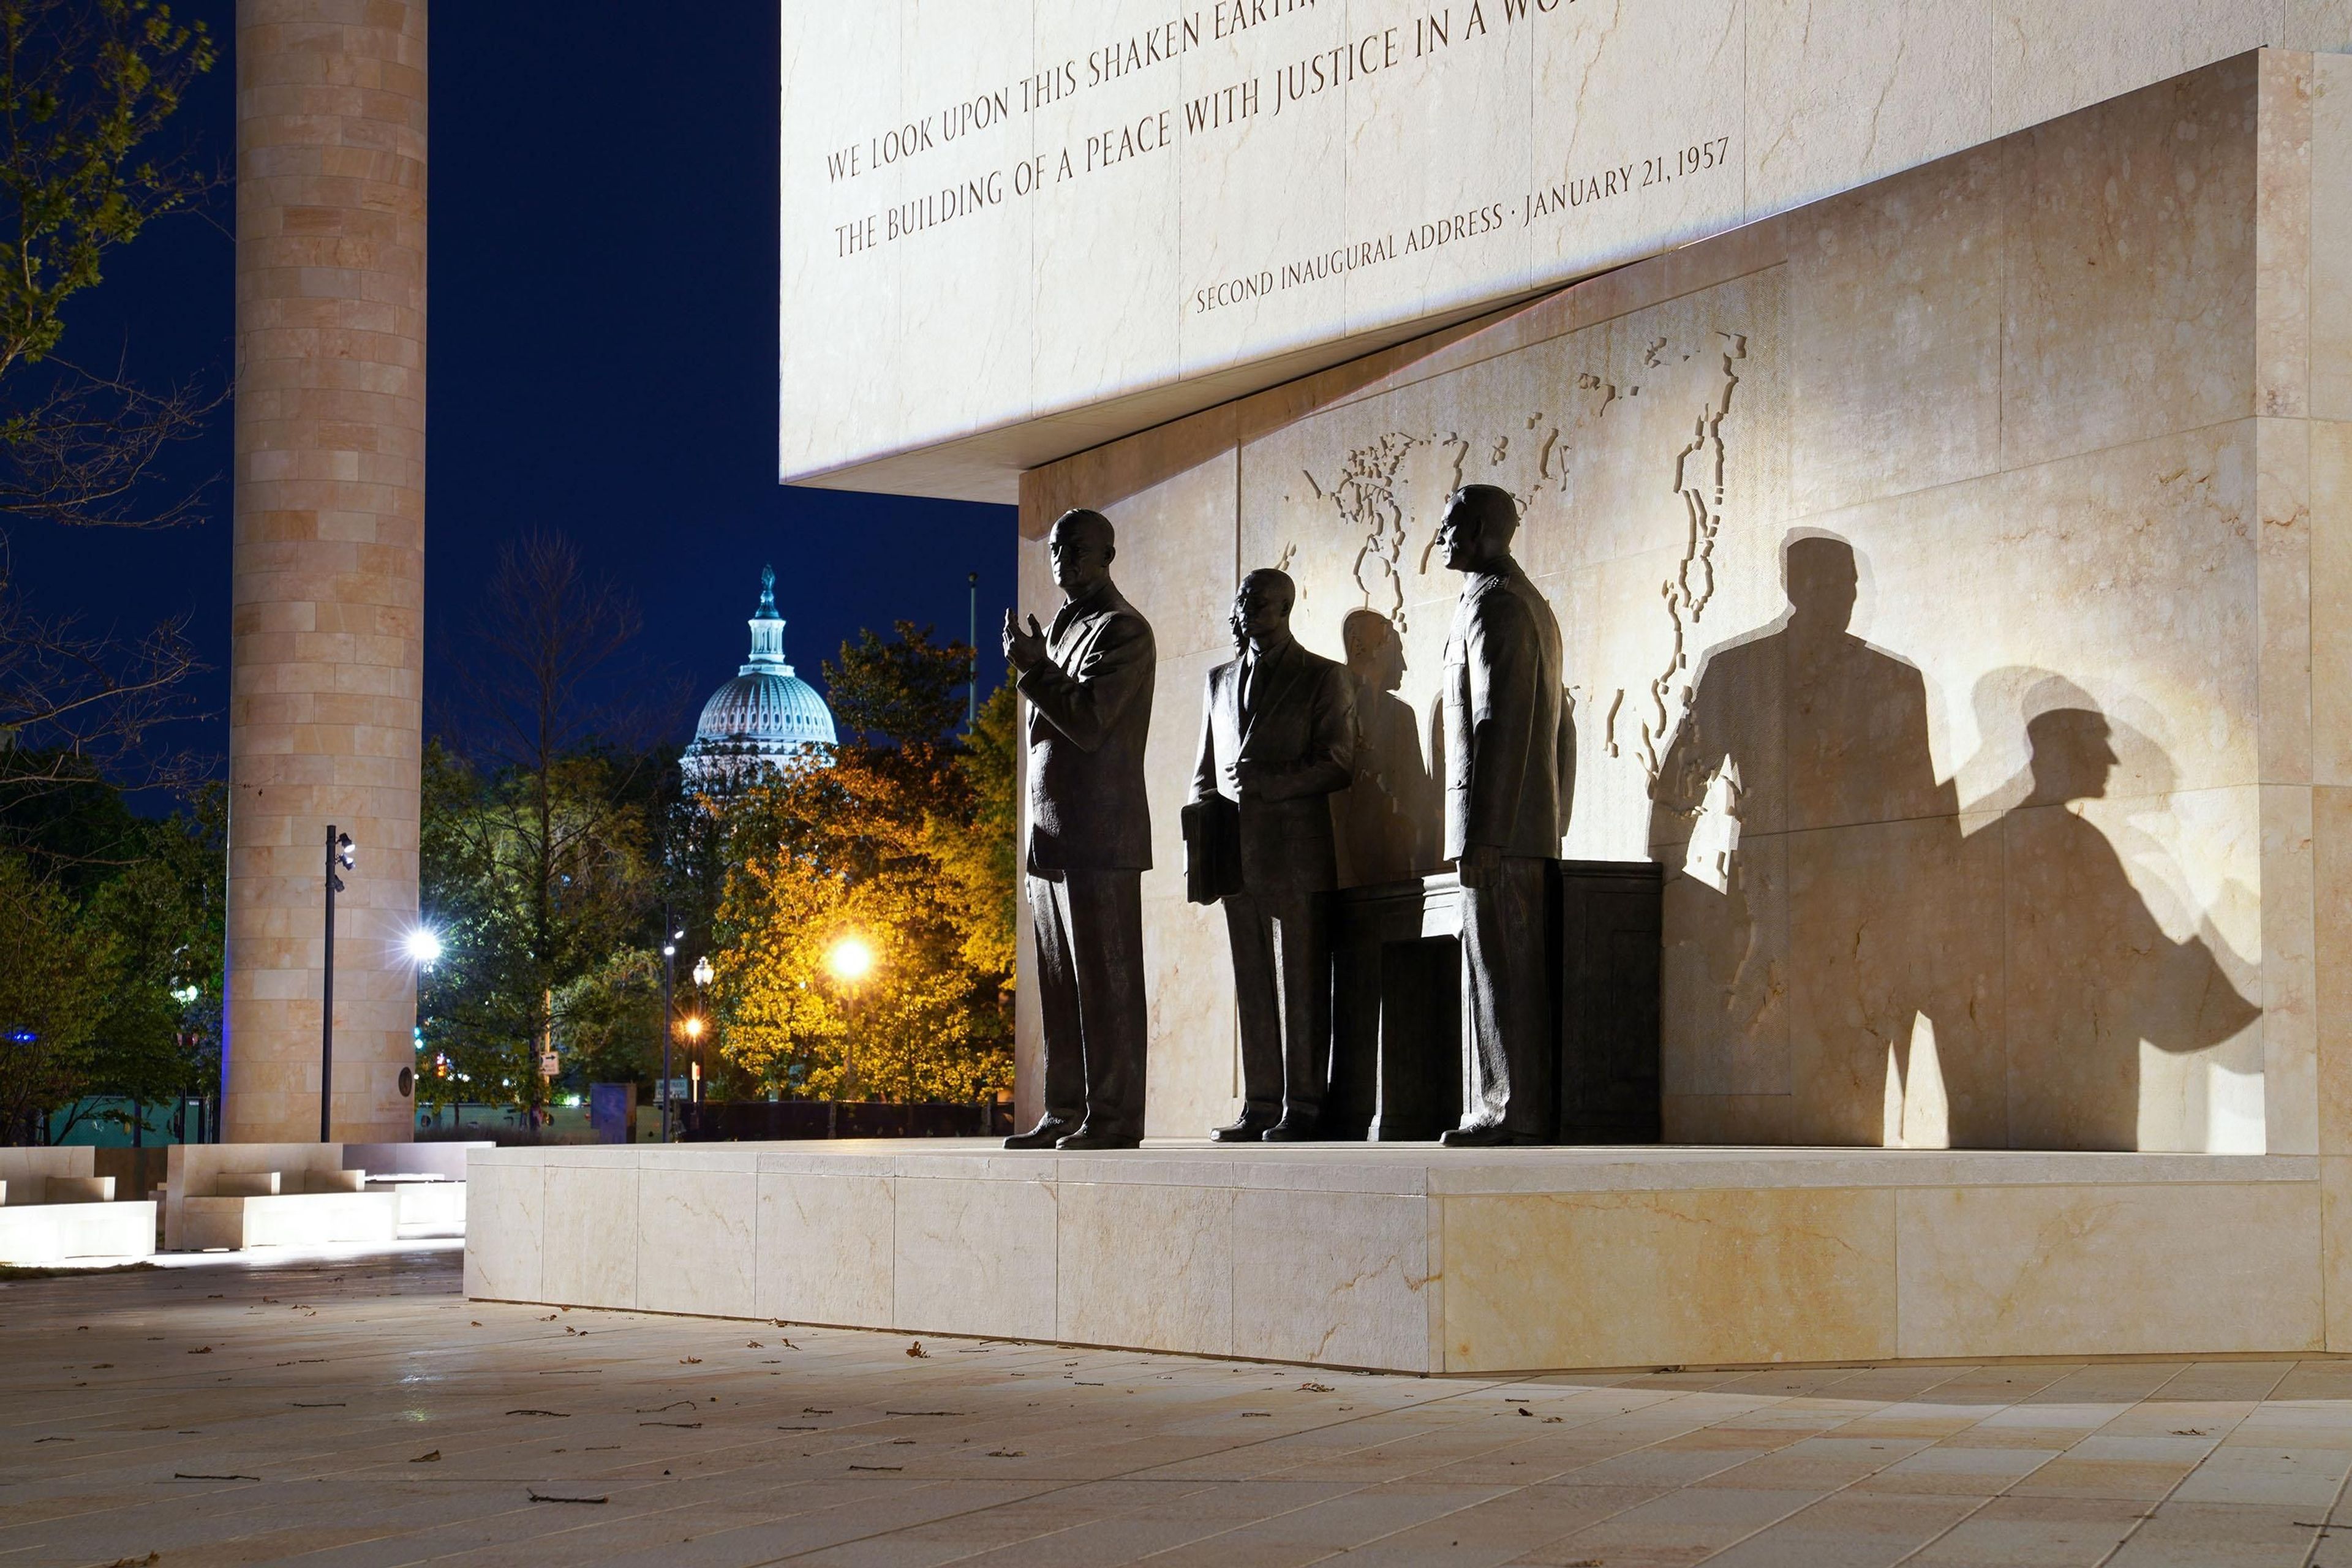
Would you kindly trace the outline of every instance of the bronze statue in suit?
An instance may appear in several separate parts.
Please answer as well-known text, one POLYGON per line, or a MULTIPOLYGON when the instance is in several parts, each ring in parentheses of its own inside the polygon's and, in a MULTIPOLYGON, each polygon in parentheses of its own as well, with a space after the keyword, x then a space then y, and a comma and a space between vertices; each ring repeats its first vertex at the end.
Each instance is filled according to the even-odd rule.
POLYGON ((1572 784, 1572 732, 1562 684, 1563 643, 1554 613, 1508 552, 1519 522, 1516 502, 1496 487, 1472 484, 1452 496, 1437 537, 1448 567, 1465 574, 1446 649, 1442 697, 1446 741, 1445 854, 1456 861, 1464 894, 1465 1113, 1463 1124, 1441 1138, 1449 1147, 1541 1142, 1550 1137, 1556 1120, 1555 1052, 1546 957, 1546 874, 1559 854, 1572 784))
POLYGON ((1052 570, 1066 601, 1048 628, 1030 616, 1025 632, 1007 611, 1002 642, 1027 705, 1026 890, 1035 940, 1045 1085, 1044 1118, 1032 1129, 1005 1140, 1011 1148, 1115 1149, 1138 1146, 1144 1128, 1147 1032, 1140 916, 1140 874, 1150 866, 1150 835, 1143 765, 1157 656, 1151 627, 1110 583, 1114 528, 1099 512, 1074 509, 1056 521, 1047 541, 1052 570))
POLYGON ((1208 673, 1192 799, 1232 801, 1237 828, 1239 888, 1223 895, 1236 986, 1245 1107, 1240 1121, 1212 1134, 1220 1141, 1303 1141, 1314 1137, 1328 1080, 1331 973, 1328 894, 1337 883, 1336 851, 1328 797, 1351 783, 1353 689, 1345 667, 1300 647, 1288 629, 1296 586, 1285 573, 1269 569, 1251 572, 1239 585, 1232 621, 1239 654, 1208 673))

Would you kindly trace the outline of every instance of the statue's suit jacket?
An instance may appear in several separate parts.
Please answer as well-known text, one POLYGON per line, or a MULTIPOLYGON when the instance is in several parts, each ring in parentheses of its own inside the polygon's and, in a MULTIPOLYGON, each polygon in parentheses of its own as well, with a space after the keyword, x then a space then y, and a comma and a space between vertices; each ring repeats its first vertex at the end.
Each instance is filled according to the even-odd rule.
POLYGON ((1243 889, 1249 893, 1325 891, 1337 886, 1336 851, 1328 795, 1351 783, 1354 740, 1352 683, 1344 666, 1313 654, 1292 640, 1258 670, 1246 710, 1241 701, 1243 658, 1217 666, 1207 676, 1193 799, 1220 794, 1237 803, 1243 889), (1245 799, 1236 785, 1234 767, 1245 760, 1264 769, 1258 787, 1245 799))
POLYGON ((1029 819, 1025 861, 1030 871, 1150 869, 1152 856, 1143 765, 1157 661, 1151 626, 1114 588, 1108 584, 1084 599, 1068 602, 1055 616, 1048 634, 1048 660, 1020 677, 1016 687, 1031 704, 1027 732, 1029 819))
POLYGON ((1573 772, 1573 733, 1561 681, 1563 657, 1560 631, 1551 609, 1516 562, 1506 561, 1499 570, 1472 574, 1462 591, 1446 648, 1442 696, 1446 751, 1445 856, 1457 860, 1471 846, 1494 846, 1508 856, 1555 858, 1567 828, 1573 772))

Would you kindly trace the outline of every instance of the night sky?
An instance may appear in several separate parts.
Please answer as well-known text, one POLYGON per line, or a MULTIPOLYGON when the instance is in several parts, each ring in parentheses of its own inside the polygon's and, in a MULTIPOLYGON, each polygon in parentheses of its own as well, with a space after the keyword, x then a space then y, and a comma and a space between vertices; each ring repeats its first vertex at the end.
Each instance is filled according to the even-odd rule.
MULTIPOLYGON (((965 636, 968 573, 979 572, 983 647, 1012 591, 1015 537, 1011 509, 783 488, 775 479, 777 8, 772 0, 685 7, 502 1, 436 5, 432 19, 426 688, 429 722, 500 542, 534 525, 569 533, 594 570, 620 580, 638 599, 646 627, 635 652, 691 689, 676 736, 689 734, 693 709, 743 660, 761 565, 773 561, 789 656, 805 679, 859 629, 907 618, 965 636)), ((225 755, 230 545, 230 414, 222 409, 208 439, 176 455, 178 478, 212 483, 204 523, 167 533, 64 533, 42 524, 11 525, 18 582, 41 607, 131 632, 184 611, 211 669, 197 690, 211 722, 187 727, 179 742, 225 755)), ((83 363, 127 363, 147 383, 226 376, 233 354, 233 195, 225 189, 210 214, 165 220, 113 257, 104 283, 80 298, 61 352, 83 363)), ((225 55, 181 114, 202 158, 226 169, 235 149, 232 0, 173 0, 174 14, 206 20, 225 55)))

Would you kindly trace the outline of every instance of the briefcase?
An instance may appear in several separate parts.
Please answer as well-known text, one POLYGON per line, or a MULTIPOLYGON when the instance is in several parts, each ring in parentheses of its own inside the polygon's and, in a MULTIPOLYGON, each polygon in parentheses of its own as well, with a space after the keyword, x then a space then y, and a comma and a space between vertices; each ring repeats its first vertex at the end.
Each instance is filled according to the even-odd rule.
POLYGON ((1185 853, 1186 890, 1189 901, 1198 904, 1213 904, 1242 889, 1238 805, 1220 794, 1184 805, 1181 814, 1185 853))

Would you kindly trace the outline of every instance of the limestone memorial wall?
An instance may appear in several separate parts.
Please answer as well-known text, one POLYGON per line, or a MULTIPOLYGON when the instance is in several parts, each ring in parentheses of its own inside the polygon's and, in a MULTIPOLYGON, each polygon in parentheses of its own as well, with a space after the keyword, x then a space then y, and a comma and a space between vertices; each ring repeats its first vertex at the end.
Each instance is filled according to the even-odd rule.
POLYGON ((1065 507, 1100 507, 1120 529, 1116 579, 1154 625, 1160 658, 1151 742, 1156 868, 1145 880, 1153 1134, 1197 1136, 1237 1107, 1238 1067, 1223 921, 1183 901, 1179 834, 1206 668, 1231 655, 1224 615, 1242 572, 1278 564, 1297 579, 1302 640, 1362 664, 1377 782, 1338 801, 1344 881, 1359 886, 1437 868, 1435 683, 1456 581, 1431 553, 1444 497, 1474 479, 1508 488, 1526 512, 1517 552, 1560 616, 1580 755, 1567 857, 1664 864, 1664 1091, 1668 1142, 2307 1153, 2322 1148, 2330 1094, 2324 982, 2341 923, 2336 785, 2352 782, 2352 731, 2336 711, 2334 578, 2352 404, 2352 5, 1551 0, 955 5, 908 0, 858 12, 789 9, 784 32, 780 468, 787 480, 1021 501, 1024 613, 1055 610, 1041 540, 1065 507))
POLYGON ((1230 979, 1221 921, 1182 900, 1179 829, 1205 669, 1231 656, 1223 615, 1238 571, 1280 564, 1298 581, 1301 640, 1339 658, 1346 618, 1368 609, 1396 635, 1376 804, 1340 805, 1342 847, 1359 881, 1437 866, 1431 709, 1457 580, 1431 556, 1443 498, 1470 480, 1511 489, 1526 515, 1517 552, 1559 615, 1580 753, 1569 857, 1666 863, 1664 1070, 1668 1142, 2314 1152, 2321 1135, 2327 966, 2341 960, 2352 721, 2341 680, 2352 490, 2352 58, 2272 52, 2244 55, 1455 329, 1038 469, 1023 482, 1023 606, 1051 612, 1042 532, 1066 505, 1102 506, 1119 528, 1118 583, 1155 626, 1161 660, 1151 737, 1156 868, 1146 878, 1153 1132, 1197 1135, 1237 1103, 1230 979))

